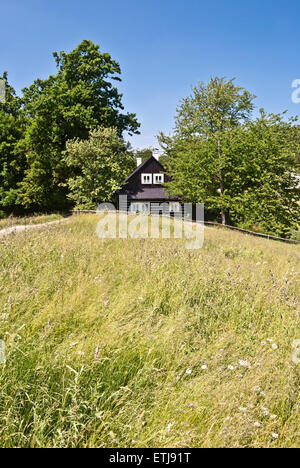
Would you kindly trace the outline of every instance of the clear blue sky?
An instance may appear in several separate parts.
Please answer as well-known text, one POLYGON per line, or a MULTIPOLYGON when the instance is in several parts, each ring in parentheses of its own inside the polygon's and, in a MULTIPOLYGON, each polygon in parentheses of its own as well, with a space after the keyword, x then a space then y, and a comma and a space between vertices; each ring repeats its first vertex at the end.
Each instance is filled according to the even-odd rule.
POLYGON ((107 51, 120 63, 122 71, 121 89, 126 110, 136 113, 141 124, 141 135, 130 139, 134 147, 157 146, 155 135, 161 130, 167 133, 172 131, 175 109, 180 99, 190 93, 191 86, 199 81, 208 81, 211 76, 236 77, 237 83, 257 95, 256 105, 272 112, 279 112, 287 108, 291 116, 300 113, 300 104, 293 104, 291 100, 291 82, 300 77, 299 51, 300 47, 300 0, 238 0, 90 0, 1 0, 0 9, 1 26, 0 71, 8 70, 9 79, 18 92, 38 77, 43 78, 56 71, 52 51, 69 51, 85 38, 100 45, 102 51, 107 51))

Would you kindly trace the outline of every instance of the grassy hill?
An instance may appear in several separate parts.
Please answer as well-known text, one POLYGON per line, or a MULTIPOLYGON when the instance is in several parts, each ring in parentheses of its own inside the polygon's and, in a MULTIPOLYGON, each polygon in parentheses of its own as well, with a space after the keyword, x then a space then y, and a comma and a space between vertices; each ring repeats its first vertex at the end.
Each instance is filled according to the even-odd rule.
POLYGON ((0 446, 5 447, 17 446, 48 447, 263 447, 299 447, 300 365, 292 362, 292 342, 300 337, 299 289, 300 249, 298 245, 288 245, 213 228, 206 228, 204 247, 198 250, 186 250, 182 240, 135 240, 131 239, 101 240, 95 234, 97 216, 87 215, 72 218, 64 223, 1 238, 0 303, 0 338, 6 343, 7 363, 0 365, 0 446))

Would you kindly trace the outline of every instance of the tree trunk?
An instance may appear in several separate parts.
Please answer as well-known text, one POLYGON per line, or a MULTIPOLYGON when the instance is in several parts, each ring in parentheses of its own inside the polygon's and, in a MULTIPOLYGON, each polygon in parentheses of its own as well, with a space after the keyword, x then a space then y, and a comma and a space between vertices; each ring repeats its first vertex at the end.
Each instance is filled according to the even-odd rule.
MULTIPOLYGON (((218 151, 219 167, 219 171, 220 189, 220 194, 221 198, 224 191, 223 176, 222 171, 221 160, 222 152, 221 147, 221 143, 219 139, 218 140, 218 151)), ((221 213, 222 225, 226 225, 226 212, 222 209, 221 208, 221 213)))
POLYGON ((222 225, 226 225, 226 213, 223 211, 221 211, 222 225))

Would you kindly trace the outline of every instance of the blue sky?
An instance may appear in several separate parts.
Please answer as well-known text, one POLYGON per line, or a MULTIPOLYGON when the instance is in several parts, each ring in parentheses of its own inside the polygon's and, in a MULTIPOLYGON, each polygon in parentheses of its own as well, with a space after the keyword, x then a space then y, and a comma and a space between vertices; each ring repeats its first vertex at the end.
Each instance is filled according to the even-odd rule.
POLYGON ((8 70, 9 79, 18 92, 38 77, 43 78, 56 71, 52 51, 69 51, 85 38, 100 45, 102 51, 108 51, 121 65, 123 81, 120 88, 124 95, 123 102, 127 111, 136 113, 141 124, 141 135, 130 139, 134 147, 157 146, 155 135, 161 130, 167 133, 171 132, 176 108, 181 98, 191 93, 191 86, 200 81, 208 81, 211 76, 236 77, 236 82, 258 96, 255 104, 271 112, 279 112, 287 109, 290 115, 300 114, 300 105, 291 102, 292 81, 300 77, 299 48, 300 0, 250 0, 246 1, 226 0, 114 0, 109 1, 97 0, 1 0, 0 11, 0 72, 8 70))

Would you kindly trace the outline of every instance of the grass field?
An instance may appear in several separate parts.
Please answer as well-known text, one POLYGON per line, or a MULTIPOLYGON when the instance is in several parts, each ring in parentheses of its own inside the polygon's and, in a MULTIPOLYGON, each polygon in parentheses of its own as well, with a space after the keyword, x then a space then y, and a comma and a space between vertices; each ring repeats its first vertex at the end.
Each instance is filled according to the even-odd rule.
POLYGON ((3 219, 0 219, 0 230, 14 226, 21 225, 25 225, 40 224, 53 221, 58 220, 62 218, 62 215, 58 214, 51 214, 49 215, 39 215, 27 217, 15 217, 11 216, 3 219))
POLYGON ((293 341, 300 338, 299 277, 300 269, 300 247, 206 227, 204 246, 198 250, 187 250, 182 240, 134 239, 100 240, 95 233, 97 218, 94 214, 70 218, 66 223, 1 238, 0 303, 0 338, 5 340, 7 359, 0 367, 0 447, 300 447, 300 364, 292 362, 293 341))

